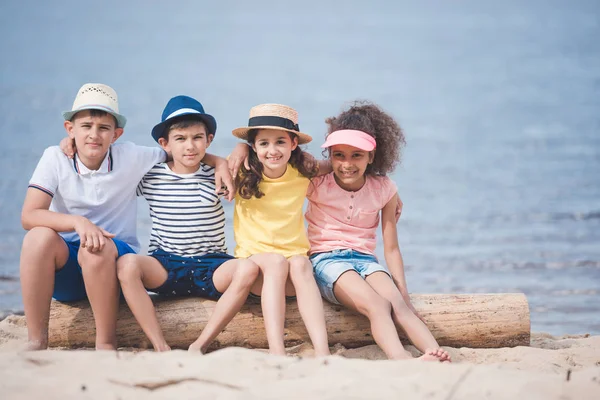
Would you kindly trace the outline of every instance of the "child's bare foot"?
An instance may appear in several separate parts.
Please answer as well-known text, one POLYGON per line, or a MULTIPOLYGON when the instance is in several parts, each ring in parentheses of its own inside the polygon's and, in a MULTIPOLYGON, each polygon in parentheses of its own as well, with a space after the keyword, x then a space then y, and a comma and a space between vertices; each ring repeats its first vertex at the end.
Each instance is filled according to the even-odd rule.
POLYGON ((206 353, 206 349, 203 349, 201 343, 197 341, 195 341, 189 346, 188 351, 193 352, 198 352, 202 354, 204 354, 206 353))
POLYGON ((162 352, 171 351, 171 350, 170 346, 165 343, 165 344, 160 345, 156 346, 154 346, 154 351, 157 352, 162 352))
POLYGON ((96 350, 107 350, 114 351, 116 350, 116 346, 112 344, 96 344, 96 350))
POLYGON ((447 351, 440 348, 436 349, 426 349, 425 353, 420 357, 418 358, 426 361, 451 362, 451 358, 448 352, 447 351))
POLYGON ((440 362, 451 362, 451 358, 448 352, 445 350, 441 348, 437 348, 439 349, 433 350, 434 354, 438 357, 440 362))
POLYGON ((425 361, 435 361, 439 362, 440 361, 439 358, 433 351, 427 350, 423 355, 417 358, 418 360, 425 361))
POLYGON ((36 340, 29 340, 25 345, 23 349, 25 351, 32 351, 45 350, 49 347, 48 346, 47 342, 36 340))

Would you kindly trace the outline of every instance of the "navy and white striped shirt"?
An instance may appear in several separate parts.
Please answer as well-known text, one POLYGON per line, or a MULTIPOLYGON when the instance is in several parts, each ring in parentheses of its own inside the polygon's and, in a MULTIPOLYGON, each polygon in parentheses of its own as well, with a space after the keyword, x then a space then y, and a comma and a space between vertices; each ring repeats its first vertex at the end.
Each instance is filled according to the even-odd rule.
POLYGON ((145 198, 149 204, 152 227, 149 248, 149 255, 160 248, 167 252, 186 257, 195 257, 217 252, 226 253, 224 229, 225 223, 225 214, 219 198, 215 193, 215 187, 214 168, 201 163, 199 170, 192 174, 175 174, 165 162, 154 166, 143 178, 138 186, 137 193, 145 198))

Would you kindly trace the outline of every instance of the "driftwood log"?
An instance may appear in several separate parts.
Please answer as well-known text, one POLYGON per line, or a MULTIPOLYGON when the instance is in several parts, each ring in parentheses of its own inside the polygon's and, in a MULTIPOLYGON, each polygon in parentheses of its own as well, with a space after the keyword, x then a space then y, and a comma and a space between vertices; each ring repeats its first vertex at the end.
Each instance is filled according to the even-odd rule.
MULTIPOLYGON (((528 346, 530 341, 530 328, 529 307, 524 294, 421 294, 411 296, 412 302, 424 319, 441 346, 481 348, 510 347, 522 345, 528 346)), ((197 298, 162 299, 154 297, 154 301, 159 321, 163 329, 166 340, 174 348, 186 348, 197 338, 213 311, 215 301, 197 298)), ((95 325, 89 302, 63 303, 52 301, 49 331, 49 344, 53 347, 94 347, 95 335, 95 325)), ((216 339, 210 349, 232 346, 240 346, 252 348, 268 348, 260 304, 254 300, 249 300, 242 310, 216 339)), ((354 348, 374 343, 367 318, 341 307, 325 302, 325 313, 330 344, 340 343, 347 348, 354 348)), ((117 334, 119 346, 141 348, 152 347, 124 302, 119 309, 117 334)), ((291 346, 310 341, 295 301, 288 301, 285 325, 285 346, 291 346)), ((404 343, 409 342, 401 331, 400 336, 404 343)))

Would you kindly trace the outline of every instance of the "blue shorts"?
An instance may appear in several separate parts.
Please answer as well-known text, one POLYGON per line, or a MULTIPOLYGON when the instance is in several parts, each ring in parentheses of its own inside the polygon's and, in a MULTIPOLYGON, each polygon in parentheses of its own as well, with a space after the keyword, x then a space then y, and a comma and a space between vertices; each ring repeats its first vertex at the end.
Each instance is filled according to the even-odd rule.
POLYGON ((214 287, 213 276, 214 272, 225 262, 234 259, 234 257, 225 253, 211 253, 197 257, 185 257, 169 253, 161 249, 157 249, 151 256, 158 260, 168 273, 167 281, 157 288, 147 290, 166 296, 200 296, 215 299, 221 298, 222 294, 214 287))
POLYGON ((316 281, 323 298, 334 304, 341 304, 335 297, 333 290, 333 286, 342 274, 348 271, 355 271, 364 279, 369 275, 376 272, 384 272, 392 277, 386 267, 379 264, 377 259, 372 255, 363 253, 350 249, 341 249, 328 252, 312 254, 310 258, 313 265, 316 281))
MULTIPOLYGON (((59 270, 55 274, 55 281, 53 294, 53 298, 59 301, 65 302, 81 300, 87 298, 81 267, 78 262, 78 253, 80 246, 80 241, 65 241, 69 250, 69 257, 66 264, 59 270)), ((136 252, 126 243, 117 239, 111 239, 115 245, 117 249, 119 257, 125 254, 134 253, 136 252)))

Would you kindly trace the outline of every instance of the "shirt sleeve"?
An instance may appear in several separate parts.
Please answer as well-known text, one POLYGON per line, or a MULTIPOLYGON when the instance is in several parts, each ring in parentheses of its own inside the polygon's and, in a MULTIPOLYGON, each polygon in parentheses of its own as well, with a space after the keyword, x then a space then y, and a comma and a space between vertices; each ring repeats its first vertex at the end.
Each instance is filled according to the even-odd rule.
POLYGON ((385 202, 383 203, 382 208, 392 199, 397 192, 397 187, 395 183, 388 177, 384 177, 382 180, 382 194, 385 194, 382 197, 385 202))
POLYGON ((138 162, 141 170, 145 174, 155 165, 166 161, 167 155, 165 151, 162 148, 158 147, 136 146, 136 153, 138 156, 138 162))
POLYGON ((58 183, 59 185, 57 158, 59 156, 57 152, 57 146, 53 147, 50 147, 45 150, 37 165, 29 182, 29 187, 37 189, 42 191, 53 197, 58 189, 58 183))

